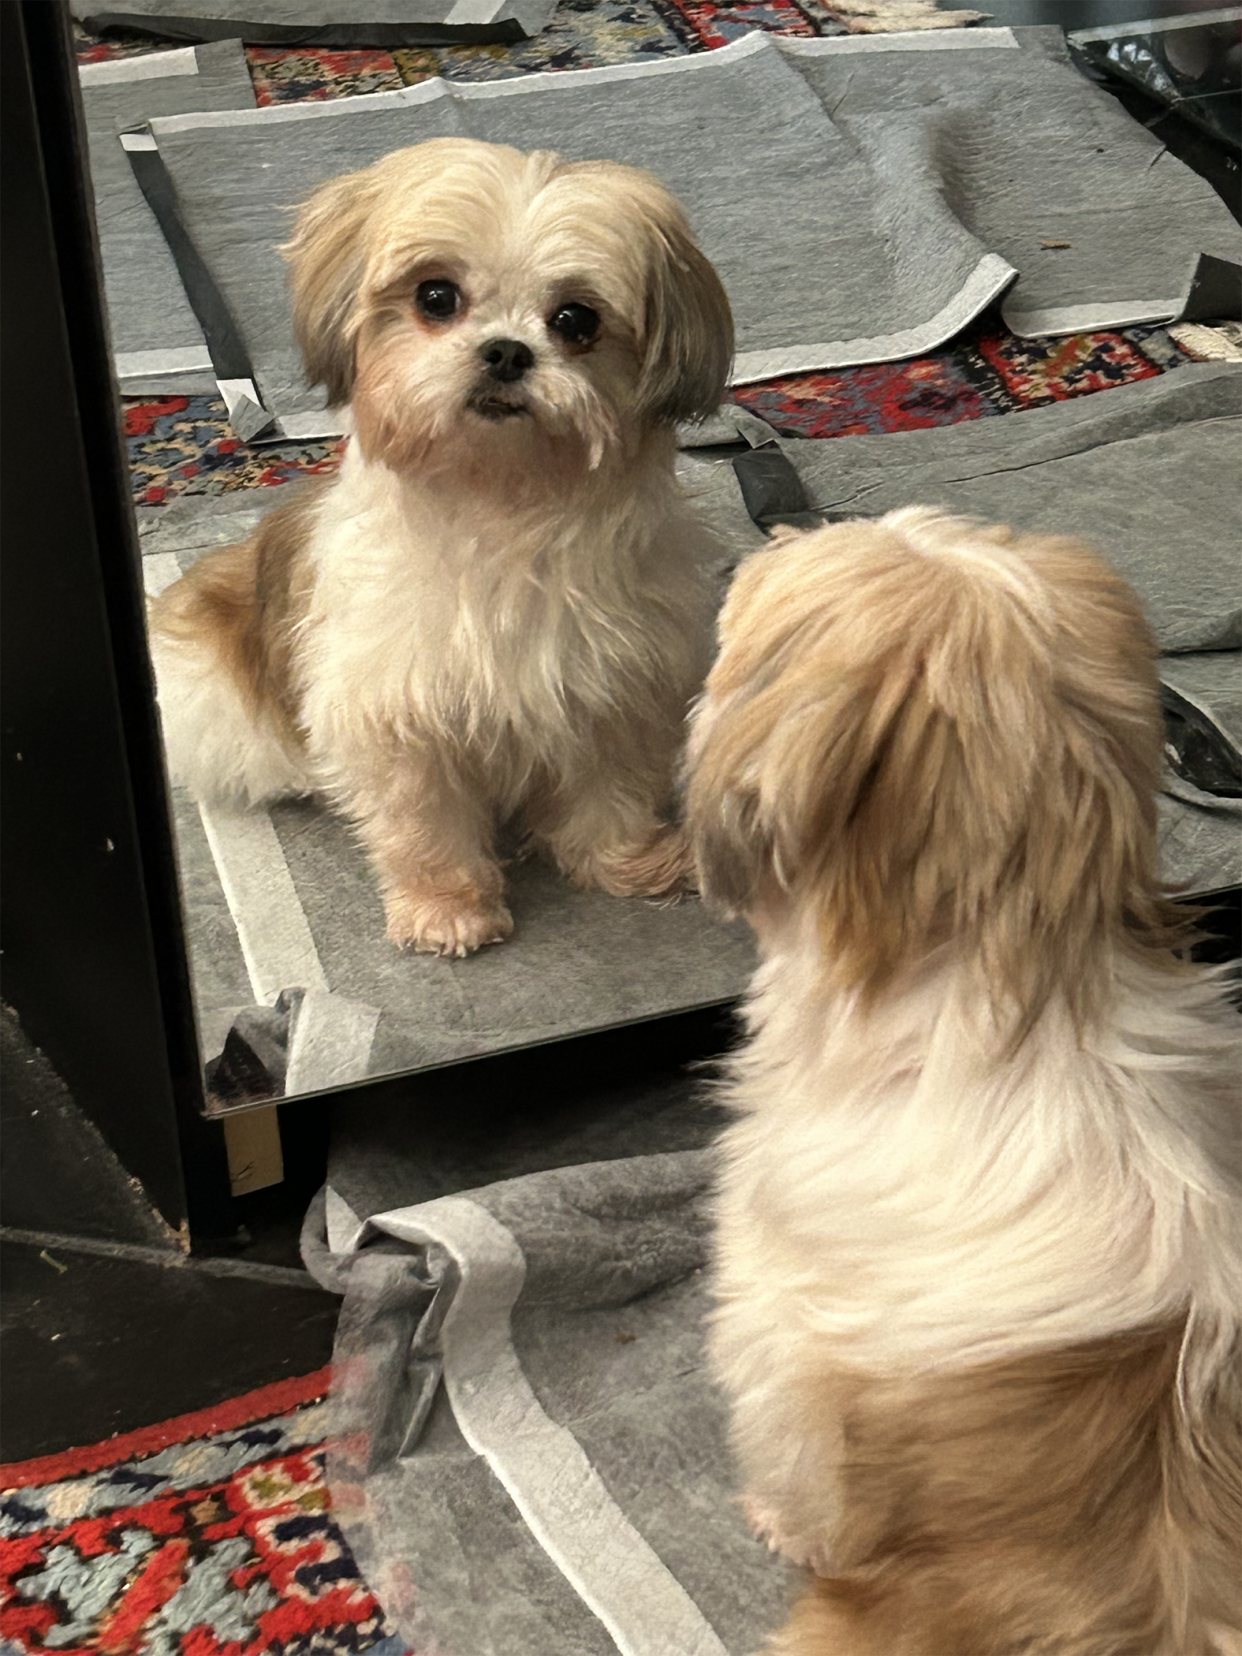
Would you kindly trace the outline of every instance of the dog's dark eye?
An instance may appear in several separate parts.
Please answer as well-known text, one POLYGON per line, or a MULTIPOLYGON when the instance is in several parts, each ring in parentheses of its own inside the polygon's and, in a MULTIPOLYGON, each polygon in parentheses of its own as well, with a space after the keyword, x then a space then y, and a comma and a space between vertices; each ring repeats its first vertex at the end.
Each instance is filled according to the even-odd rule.
POLYGON ((456 284, 444 279, 430 279, 419 283, 415 296, 417 307, 428 318, 440 320, 452 317, 460 307, 461 293, 456 284))
POLYGON ((595 338, 600 326, 600 319, 597 313, 588 306, 575 302, 570 302, 560 306, 548 319, 547 327, 571 344, 584 344, 595 338))

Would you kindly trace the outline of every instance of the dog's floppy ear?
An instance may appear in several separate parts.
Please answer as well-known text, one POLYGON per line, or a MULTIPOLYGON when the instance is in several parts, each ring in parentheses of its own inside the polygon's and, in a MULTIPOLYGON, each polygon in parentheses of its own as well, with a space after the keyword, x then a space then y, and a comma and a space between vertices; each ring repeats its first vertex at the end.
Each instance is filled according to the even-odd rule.
POLYGON ((642 365, 637 396, 638 417, 656 423, 672 423, 705 417, 715 412, 725 394, 734 350, 733 322, 728 298, 712 264, 697 247, 677 203, 667 196, 650 227, 652 246, 647 279, 642 346, 642 365))
POLYGON ((366 266, 368 250, 367 226, 381 186, 373 170, 338 177, 322 185, 302 207, 290 240, 281 250, 291 265, 294 330, 310 383, 325 385, 330 407, 346 402, 352 390, 355 367, 355 338, 352 314, 366 266))
POLYGON ((749 915, 755 908, 764 885, 773 877, 771 837, 760 818, 758 793, 739 782, 735 744, 723 739, 706 743, 691 770, 686 796, 686 824, 697 871, 698 887, 703 899, 729 917, 749 915))

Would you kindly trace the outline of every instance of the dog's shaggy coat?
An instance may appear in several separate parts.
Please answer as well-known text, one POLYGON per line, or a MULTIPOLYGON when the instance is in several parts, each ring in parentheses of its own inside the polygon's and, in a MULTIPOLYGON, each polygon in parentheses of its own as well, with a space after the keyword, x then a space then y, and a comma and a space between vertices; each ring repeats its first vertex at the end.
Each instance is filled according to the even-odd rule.
POLYGON ((738 1119, 725 1135, 713 1358, 728 1395, 751 1523, 770 1543, 816 1572, 770 1656, 1218 1656, 1242 1651, 1239 1162, 1239 1020, 1216 977, 1178 958, 1179 925, 1156 880, 1155 803, 1163 739, 1152 640, 1132 593, 1097 557, 1072 540, 1025 537, 914 508, 782 540, 743 564, 721 617, 721 650, 696 715, 689 756, 688 820, 706 894, 752 920, 763 955, 727 1090, 738 1119))
POLYGON ((295 320, 309 375, 350 406, 354 432, 338 478, 270 516, 246 544, 207 556, 154 603, 150 627, 172 773, 199 794, 259 802, 290 793, 322 792, 355 822, 380 876, 390 938, 421 950, 461 954, 512 931, 493 836, 514 817, 574 881, 624 895, 675 890, 690 870, 683 838, 666 817, 686 707, 711 658, 706 535, 676 485, 674 422, 712 412, 723 394, 733 346, 727 298, 674 201, 651 176, 608 162, 568 164, 554 155, 446 138, 405 150, 320 188, 303 211, 290 246, 295 320))

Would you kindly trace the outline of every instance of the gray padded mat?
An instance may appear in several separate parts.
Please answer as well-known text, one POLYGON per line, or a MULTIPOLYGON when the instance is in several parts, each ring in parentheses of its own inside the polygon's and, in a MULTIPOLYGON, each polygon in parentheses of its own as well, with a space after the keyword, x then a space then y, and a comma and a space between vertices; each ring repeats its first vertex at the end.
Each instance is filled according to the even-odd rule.
MULTIPOLYGON (((1053 335, 1169 319, 1183 313, 1199 252, 1242 259, 1242 233, 1210 185, 1179 161, 1114 99, 1074 69, 1059 27, 1014 29, 1019 51, 985 53, 970 45, 974 31, 965 31, 960 50, 936 50, 936 36, 914 37, 904 49, 859 53, 842 43, 786 38, 780 47, 821 98, 835 123, 885 179, 902 172, 942 195, 945 209, 1020 274, 1001 304, 1004 321, 1019 335, 1053 335)), ((900 232, 907 258, 927 256, 903 219, 900 232)), ((1242 276, 1239 272, 1232 305, 1242 302, 1242 276)))
POLYGON ((657 62, 477 83, 430 81, 392 93, 251 112, 156 120, 151 129, 187 226, 248 348, 258 392, 233 387, 232 396, 262 403, 281 422, 268 435, 317 436, 340 428, 302 381, 277 247, 288 233, 294 207, 322 180, 408 144, 452 133, 560 151, 572 158, 613 157, 653 169, 681 197, 731 296, 739 329, 735 381, 918 355, 950 338, 1020 275, 1027 286, 1023 315, 1051 331, 1179 314, 1201 254, 1242 255, 1242 233, 1212 191, 1063 60, 1057 30, 964 30, 793 42, 753 33, 716 52, 657 62), (1038 98, 1018 95, 1033 77, 1038 98), (1050 156, 1051 132, 1067 131, 1050 156))
POLYGON ((254 109, 254 92, 243 49, 237 40, 82 65, 78 69, 86 120, 90 165, 115 366, 121 389, 126 395, 216 391, 216 381, 209 352, 172 255, 134 177, 117 133, 154 116, 194 110, 254 109))
POLYGON ((116 5, 101 5, 98 0, 71 0, 72 15, 94 32, 116 29, 146 31, 162 37, 209 41, 234 36, 253 43, 351 47, 517 41, 538 33, 553 15, 556 0, 352 0, 345 6, 338 0, 122 0, 116 5))

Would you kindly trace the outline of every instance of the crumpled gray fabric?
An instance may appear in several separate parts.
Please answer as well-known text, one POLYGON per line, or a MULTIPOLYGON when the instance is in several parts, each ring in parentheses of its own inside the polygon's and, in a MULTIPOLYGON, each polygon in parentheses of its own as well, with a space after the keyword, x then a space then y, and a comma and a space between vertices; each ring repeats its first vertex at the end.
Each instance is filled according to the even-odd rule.
POLYGON ((1165 789, 1158 800, 1160 854, 1162 871, 1174 888, 1189 897, 1202 896, 1242 884, 1242 802, 1204 792, 1174 775, 1166 779, 1165 789))
POLYGON ((1210 718, 1233 749, 1242 752, 1242 652, 1235 650, 1165 656, 1161 662, 1161 679, 1210 718))
POLYGON ((745 1656, 782 1618, 792 1587, 789 1570, 749 1536, 741 1520, 724 1433, 724 1406, 704 1368, 702 1327, 712 1153, 690 1150, 549 1170, 406 1208, 362 1216, 331 1188, 307 1215, 303 1255, 316 1279, 344 1296, 334 1355, 334 1448, 327 1466, 333 1506, 363 1573, 405 1639, 449 1656, 721 1656, 745 1656))
POLYGON ((1189 892, 1206 893, 1242 883, 1242 738, 1242 650, 1163 656, 1160 666, 1161 679, 1198 717, 1201 739, 1170 759, 1178 773, 1169 776, 1161 802, 1161 855, 1164 866, 1177 868, 1177 878, 1189 892))
POLYGON ((203 335, 164 237, 140 190, 117 134, 154 116, 197 110, 253 109, 256 101, 241 42, 227 41, 79 66, 79 77, 86 121, 90 166, 115 367, 122 392, 129 394, 215 392, 216 381, 203 335))
POLYGON ((93 32, 119 30, 149 32, 160 37, 207 41, 236 36, 250 43, 348 47, 503 42, 525 39, 544 28, 555 10, 555 0, 352 0, 345 6, 338 0, 114 0, 71 0, 72 14, 93 32))

